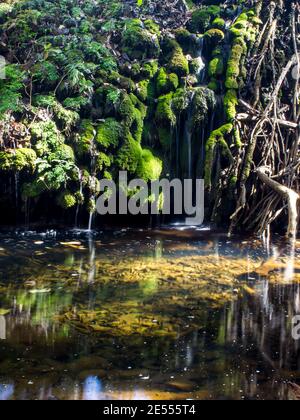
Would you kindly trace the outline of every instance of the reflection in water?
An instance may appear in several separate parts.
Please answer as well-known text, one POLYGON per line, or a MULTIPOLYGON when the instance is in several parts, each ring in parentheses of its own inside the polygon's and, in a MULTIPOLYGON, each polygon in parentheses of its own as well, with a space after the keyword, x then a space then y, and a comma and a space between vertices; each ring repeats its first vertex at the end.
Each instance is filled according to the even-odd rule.
POLYGON ((120 231, 106 237, 70 240, 25 238, 21 240, 3 238, 1 242, 0 267, 0 390, 0 399, 167 399, 209 399, 216 398, 239 399, 290 399, 287 382, 299 382, 300 342, 292 340, 291 331, 292 319, 300 310, 300 271, 299 250, 279 244, 269 244, 267 249, 257 241, 230 241, 216 237, 203 238, 186 231, 178 236, 176 231, 154 232, 131 232, 120 231))

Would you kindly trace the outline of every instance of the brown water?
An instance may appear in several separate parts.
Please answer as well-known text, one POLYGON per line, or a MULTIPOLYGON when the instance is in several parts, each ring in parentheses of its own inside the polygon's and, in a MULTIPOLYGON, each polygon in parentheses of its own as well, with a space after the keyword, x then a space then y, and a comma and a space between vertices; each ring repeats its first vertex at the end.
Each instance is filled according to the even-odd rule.
POLYGON ((292 317, 300 313, 300 250, 278 241, 266 246, 258 240, 234 239, 230 241, 224 236, 201 231, 170 230, 160 231, 130 231, 125 230, 97 234, 91 237, 75 232, 68 234, 17 234, 0 237, 0 400, 13 399, 281 399, 296 398, 288 383, 300 383, 300 362, 299 341, 292 339, 292 317))

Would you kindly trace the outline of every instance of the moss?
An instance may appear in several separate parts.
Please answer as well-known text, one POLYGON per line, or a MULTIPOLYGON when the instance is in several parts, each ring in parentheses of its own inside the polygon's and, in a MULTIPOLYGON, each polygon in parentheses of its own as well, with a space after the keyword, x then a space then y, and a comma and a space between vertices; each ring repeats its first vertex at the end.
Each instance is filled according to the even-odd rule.
POLYGON ((162 95, 168 93, 177 89, 179 84, 178 76, 174 73, 168 74, 164 68, 161 68, 158 74, 156 82, 156 90, 158 94, 158 95, 162 95))
POLYGON ((234 138, 234 142, 237 148, 241 148, 243 144, 241 140, 240 131, 238 127, 235 127, 233 132, 234 138))
POLYGON ((215 28, 222 30, 224 29, 226 24, 224 19, 217 17, 219 18, 214 19, 214 21, 212 23, 212 27, 215 28))
POLYGON ((168 68, 171 73, 176 73, 179 77, 183 77, 188 75, 189 73, 189 64, 187 59, 183 53, 182 48, 176 43, 172 54, 171 55, 169 62, 168 68))
POLYGON ((205 184, 207 188, 211 189, 211 184, 212 172, 214 160, 215 149, 218 144, 221 147, 223 156, 227 157, 232 162, 233 158, 228 145, 226 141, 225 137, 231 133, 233 129, 233 124, 227 124, 212 132, 206 144, 205 172, 205 184))
POLYGON ((122 99, 120 104, 119 111, 121 117, 126 126, 130 128, 135 118, 135 107, 129 95, 125 94, 122 99))
POLYGON ((135 88, 135 83, 130 78, 122 76, 117 72, 113 71, 115 72, 111 72, 107 77, 107 80, 111 83, 115 84, 116 85, 120 88, 125 90, 130 93, 131 92, 133 92, 135 88))
POLYGON ((208 71, 210 77, 213 78, 217 78, 218 76, 222 76, 224 71, 224 61, 222 56, 216 56, 210 61, 208 71))
POLYGON ((117 147, 121 138, 123 129, 121 124, 113 118, 108 118, 102 123, 97 127, 96 141, 98 145, 106 149, 110 147, 117 147))
POLYGON ((22 198, 24 201, 29 198, 36 198, 46 190, 46 186, 44 182, 43 182, 39 179, 37 179, 30 183, 24 183, 22 187, 22 198))
POLYGON ((125 170, 131 173, 131 174, 135 174, 139 165, 142 153, 142 149, 139 143, 132 137, 130 133, 128 133, 125 138, 124 143, 118 152, 116 156, 115 162, 121 170, 125 170))
POLYGON ((151 151, 145 148, 142 152, 141 159, 138 165, 137 170, 137 176, 142 179, 146 181, 157 180, 160 178, 162 171, 162 162, 159 158, 155 157, 151 151))
POLYGON ((61 144, 59 148, 61 155, 66 160, 72 161, 75 162, 75 156, 73 148, 70 146, 65 144, 61 144))
POLYGON ((111 157, 106 154, 102 152, 100 152, 97 157, 96 167, 98 171, 102 171, 106 168, 108 168, 112 165, 112 161, 111 157))
POLYGON ((143 65, 143 66, 139 73, 144 77, 145 77, 148 79, 150 79, 154 77, 158 71, 158 61, 156 60, 151 60, 147 62, 143 65))
POLYGON ((218 6, 213 5, 208 7, 204 7, 193 12, 192 15, 190 22, 188 24, 188 28, 193 32, 197 32, 202 33, 206 31, 214 19, 219 16, 221 10, 219 6, 218 6))
POLYGON ((214 93, 208 88, 201 87, 196 90, 193 100, 192 109, 193 127, 200 126, 203 122, 207 122, 214 109, 216 105, 216 101, 214 93))
POLYGON ((57 201, 58 205, 64 209, 69 209, 75 206, 77 202, 76 197, 69 191, 64 191, 58 196, 57 201))
POLYGON ((170 149, 172 138, 172 132, 171 127, 167 127, 161 126, 157 129, 160 143, 164 150, 167 151, 170 149))
POLYGON ((227 89, 238 89, 239 87, 238 78, 240 74, 240 65, 243 54, 244 53, 243 48, 240 44, 234 44, 232 48, 228 62, 227 69, 226 80, 225 84, 227 89))
POLYGON ((219 29, 210 29, 203 35, 207 38, 213 43, 216 44, 224 40, 225 37, 224 32, 219 29))
POLYGON ((168 126, 174 125, 176 122, 176 117, 173 111, 172 106, 173 93, 169 93, 158 98, 158 101, 156 113, 156 120, 159 125, 163 125, 168 126))
POLYGON ((144 116, 142 112, 137 108, 135 108, 134 111, 134 118, 133 123, 131 127, 131 131, 134 138, 134 139, 140 143, 142 139, 143 128, 144 124, 144 116))
POLYGON ((96 131, 92 122, 93 121, 87 120, 82 120, 80 127, 79 136, 78 134, 76 145, 76 150, 80 157, 81 156, 90 153, 91 147, 96 134, 96 131))
POLYGON ((124 52, 132 59, 137 59, 154 58, 158 57, 160 51, 160 47, 159 42, 157 31, 157 25, 151 24, 148 20, 148 28, 143 26, 142 22, 138 19, 132 19, 126 21, 125 27, 122 36, 122 47, 124 52))
POLYGON ((235 119, 236 115, 236 108, 238 104, 238 100, 236 91, 234 90, 228 90, 225 95, 224 100, 224 106, 227 122, 231 122, 235 119))
POLYGON ((209 83, 208 86, 209 89, 215 92, 217 92, 219 89, 218 81, 216 79, 212 78, 209 83))
POLYGON ((157 35, 159 38, 160 34, 160 29, 159 25, 154 22, 153 20, 149 19, 148 19, 144 21, 144 26, 147 30, 153 34, 157 35))
POLYGON ((136 93, 138 97, 141 101, 146 102, 146 101, 148 97, 148 89, 150 81, 148 80, 143 80, 139 82, 136 88, 136 93))
POLYGON ((66 109, 62 104, 58 102, 54 96, 49 96, 37 95, 34 99, 34 105, 40 107, 44 107, 50 109, 53 113, 55 118, 60 125, 63 131, 69 132, 75 125, 79 119, 79 113, 66 109))
POLYGON ((183 49, 183 50, 188 51, 190 50, 193 44, 193 36, 187 29, 183 28, 178 28, 180 29, 175 30, 175 37, 177 41, 183 49))
POLYGON ((0 152, 0 170, 5 171, 17 171, 28 170, 32 172, 34 171, 36 164, 37 156, 34 150, 26 148, 20 149, 14 149, 0 152))

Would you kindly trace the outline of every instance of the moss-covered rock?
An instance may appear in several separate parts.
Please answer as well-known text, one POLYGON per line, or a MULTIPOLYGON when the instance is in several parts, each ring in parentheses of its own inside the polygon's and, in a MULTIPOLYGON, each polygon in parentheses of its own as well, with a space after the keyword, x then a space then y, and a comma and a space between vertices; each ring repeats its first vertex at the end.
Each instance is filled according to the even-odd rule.
POLYGON ((178 76, 174 73, 168 74, 164 68, 162 67, 159 72, 157 76, 156 85, 156 89, 157 93, 159 96, 170 92, 170 91, 174 91, 178 88, 179 84, 178 76))
POLYGON ((110 167, 111 167, 112 163, 112 158, 108 155, 102 152, 100 152, 97 157, 96 165, 96 169, 101 172, 110 167))
POLYGON ((139 143, 134 139, 130 133, 127 133, 126 137, 122 146, 117 153, 115 161, 119 169, 127 171, 131 173, 131 174, 135 174, 139 165, 142 153, 142 149, 139 143))
POLYGON ((209 27, 212 21, 219 16, 221 10, 219 6, 213 5, 212 6, 204 7, 193 12, 192 15, 191 19, 188 25, 189 30, 193 32, 197 32, 202 33, 206 31, 209 27))
POLYGON ((18 171, 27 170, 33 172, 35 168, 36 164, 37 156, 34 150, 26 148, 20 149, 13 149, 0 152, 0 170, 5 171, 18 171))
POLYGON ((69 209, 75 206, 77 202, 75 195, 73 194, 69 191, 64 191, 58 196, 57 201, 58 205, 64 209, 69 209))
POLYGON ((122 135, 123 129, 122 125, 114 118, 108 118, 102 123, 97 127, 97 132, 95 137, 97 144, 105 149, 112 147, 114 148, 118 146, 122 135))
POLYGON ((179 77, 183 77, 188 75, 189 73, 189 64, 187 59, 183 53, 182 49, 178 46, 174 51, 170 59, 168 68, 171 73, 176 73, 179 77))
POLYGON ((137 172, 136 173, 138 177, 146 181, 151 181, 158 180, 160 177, 162 172, 162 168, 163 166, 162 162, 159 158, 155 157, 151 151, 145 148, 142 152, 140 161, 137 168, 137 172))
POLYGON ((223 56, 219 55, 218 55, 211 60, 209 64, 208 73, 211 78, 218 78, 218 77, 223 75, 224 69, 224 61, 223 56))
POLYGON ((79 156, 82 156, 86 154, 89 154, 94 140, 96 135, 96 131, 94 126, 91 120, 82 120, 80 127, 79 134, 76 139, 76 145, 75 143, 76 150, 79 156))
POLYGON ((163 125, 168 126, 174 125, 176 122, 176 117, 174 113, 172 107, 172 103, 173 95, 174 94, 170 93, 169 94, 163 95, 158 98, 158 101, 156 113, 156 120, 159 125, 163 125))
POLYGON ((157 26, 152 22, 148 20, 147 25, 142 23, 139 19, 132 19, 126 21, 125 26, 122 37, 122 47, 124 52, 132 59, 154 58, 158 57, 160 51, 159 38, 159 31, 157 26))
POLYGON ((206 32, 205 32, 204 36, 213 44, 211 45, 215 45, 219 43, 224 40, 225 36, 224 32, 222 30, 214 28, 215 29, 211 29, 206 32))

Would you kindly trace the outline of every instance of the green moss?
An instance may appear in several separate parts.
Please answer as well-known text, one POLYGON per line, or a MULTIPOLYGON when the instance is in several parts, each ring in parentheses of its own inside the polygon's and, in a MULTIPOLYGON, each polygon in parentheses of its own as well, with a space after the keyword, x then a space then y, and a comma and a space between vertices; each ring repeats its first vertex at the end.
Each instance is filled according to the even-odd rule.
POLYGON ((224 29, 226 24, 224 19, 217 17, 219 18, 214 19, 214 21, 212 23, 212 27, 215 28, 222 30, 224 29))
POLYGON ((228 90, 224 98, 224 106, 226 117, 228 122, 232 122, 235 118, 236 116, 236 108, 238 104, 238 100, 236 91, 234 90, 228 90))
POLYGON ((156 90, 158 94, 158 95, 162 95, 168 93, 177 89, 179 84, 178 76, 174 73, 168 74, 164 68, 161 68, 158 74, 156 82, 156 90))
POLYGON ((206 31, 214 19, 219 16, 221 10, 219 6, 211 5, 213 6, 204 7, 193 12, 192 15, 190 22, 188 24, 188 28, 193 32, 197 32, 202 33, 206 31))
POLYGON ((120 104, 119 111, 122 120, 128 128, 130 128, 135 118, 135 107, 129 95, 125 94, 122 99, 120 104))
POLYGON ((130 133, 128 133, 125 138, 124 143, 118 152, 116 156, 115 162, 121 170, 125 170, 131 173, 131 174, 135 174, 139 165, 142 153, 142 149, 139 143, 132 137, 130 133))
POLYGON ((205 172, 205 184, 207 188, 211 189, 213 164, 214 164, 215 149, 218 144, 221 148, 223 156, 227 157, 232 163, 233 158, 228 145, 226 141, 225 137, 231 133, 233 129, 233 124, 227 124, 212 132, 206 144, 205 172))
POLYGON ((14 149, 0 152, 0 170, 5 171, 17 171, 28 170, 32 172, 34 171, 36 164, 37 156, 34 150, 26 148, 20 149, 14 149))
POLYGON ((204 36, 209 39, 209 40, 215 44, 216 44, 224 40, 225 37, 224 32, 219 29, 211 29, 206 32, 205 32, 204 36))
POLYGON ((238 78, 240 74, 240 65, 242 57, 244 52, 243 47, 239 44, 234 44, 229 57, 227 68, 226 80, 225 84, 227 89, 238 89, 239 87, 238 78))
POLYGON ((170 149, 172 138, 172 132, 171 127, 168 127, 160 126, 157 128, 159 140, 161 145, 165 151, 168 151, 170 149))
POLYGON ((234 142, 236 146, 236 147, 241 148, 243 144, 241 140, 240 131, 238 127, 235 127, 233 132, 234 138, 234 142))
POLYGON ((54 96, 49 96, 37 95, 34 99, 34 105, 41 107, 47 108, 52 111, 56 120, 60 125, 63 131, 70 132, 71 128, 76 124, 79 119, 79 114, 73 111, 65 109, 56 99, 54 96))
POLYGON ((200 125, 204 122, 208 122, 209 118, 211 115, 216 105, 216 101, 214 93, 208 88, 201 87, 196 90, 194 96, 192 105, 192 109, 193 127, 195 128, 200 125))
POLYGON ((219 88, 218 81, 216 79, 212 78, 209 83, 208 86, 209 89, 215 92, 217 92, 219 88))
POLYGON ((123 128, 121 124, 113 118, 108 118, 102 123, 97 127, 96 141, 98 145, 106 149, 110 147, 117 147, 122 136, 123 128))
POLYGON ((222 56, 216 56, 210 61, 208 71, 210 77, 213 78, 217 78, 218 76, 222 76, 224 71, 224 61, 222 56))
POLYGON ((64 209, 69 209, 75 206, 77 202, 76 198, 72 193, 68 191, 64 191, 58 196, 57 201, 58 205, 64 209))
POLYGON ((142 22, 138 19, 130 19, 132 20, 127 20, 125 26, 122 37, 122 47, 124 52, 132 59, 137 59, 154 58, 158 57, 160 50, 159 40, 158 35, 157 25, 148 21, 148 28, 143 26, 142 22))
POLYGON ((158 101, 156 113, 156 121, 159 125, 166 126, 171 126, 175 124, 176 122, 176 117, 173 111, 172 106, 173 93, 169 93, 158 98, 158 101))
POLYGON ((156 60, 151 60, 147 62, 143 65, 143 66, 139 73, 141 73, 142 76, 148 78, 146 79, 150 79, 153 78, 156 74, 158 70, 158 61, 156 60))
POLYGON ((37 179, 30 183, 24 183, 22 187, 22 198, 24 201, 29 198, 36 198, 46 190, 46 186, 44 182, 43 182, 39 179, 37 179))
POLYGON ((149 19, 148 19, 144 21, 144 27, 150 32, 155 35, 160 36, 160 29, 159 25, 154 22, 153 20, 149 19))
POLYGON ((90 153, 90 152, 94 138, 95 140, 96 131, 92 122, 93 121, 87 120, 82 120, 76 144, 76 150, 80 157, 81 156, 90 153))
POLYGON ((138 97, 141 101, 146 102, 146 101, 148 97, 148 89, 150 81, 148 80, 142 80, 137 84, 136 93, 138 97))
POLYGON ((175 30, 175 36, 177 41, 183 49, 183 50, 188 51, 190 50, 194 42, 193 40, 193 36, 187 29, 183 28, 178 28, 180 29, 175 30))
POLYGON ((151 151, 145 148, 142 152, 141 159, 138 165, 137 170, 137 176, 142 179, 146 181, 157 180, 159 179, 162 172, 162 162, 159 158, 155 157, 151 151))
POLYGON ((169 62, 168 68, 171 73, 176 73, 179 77, 183 77, 188 75, 189 73, 189 64, 187 59, 183 53, 182 48, 176 43, 177 44, 172 53, 169 62))
POLYGON ((97 157, 97 161, 96 164, 97 170, 102 171, 106 168, 108 168, 112 165, 112 161, 111 157, 106 154, 102 152, 100 152, 97 157))

